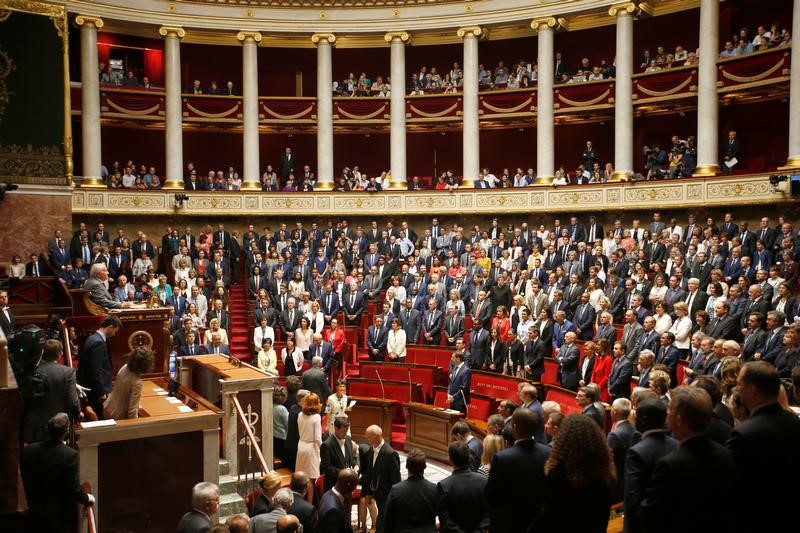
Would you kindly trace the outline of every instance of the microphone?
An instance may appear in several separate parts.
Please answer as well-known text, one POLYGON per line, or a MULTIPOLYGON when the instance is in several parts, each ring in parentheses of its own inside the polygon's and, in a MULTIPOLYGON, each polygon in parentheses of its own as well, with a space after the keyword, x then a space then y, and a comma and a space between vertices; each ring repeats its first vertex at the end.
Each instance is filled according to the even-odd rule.
POLYGON ((383 382, 379 373, 378 369, 376 367, 375 372, 375 373, 379 381, 381 387, 382 395, 382 399, 386 400, 385 399, 385 391, 383 382))
POLYGON ((467 415, 468 408, 467 407, 467 402, 464 394, 463 389, 460 388, 459 391, 462 397, 462 399, 464 403, 464 407, 465 411, 464 414, 467 415))
POLYGON ((413 389, 411 373, 411 369, 409 366, 407 369, 408 373, 409 389, 409 401, 413 401, 413 389))

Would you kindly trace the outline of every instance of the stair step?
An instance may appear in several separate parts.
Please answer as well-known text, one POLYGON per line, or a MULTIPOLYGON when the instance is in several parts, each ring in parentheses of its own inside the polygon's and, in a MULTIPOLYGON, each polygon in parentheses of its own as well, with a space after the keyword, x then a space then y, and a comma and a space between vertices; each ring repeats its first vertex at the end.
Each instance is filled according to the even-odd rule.
POLYGON ((225 475, 220 475, 218 484, 220 491, 221 495, 237 493, 237 477, 227 474, 225 475))
POLYGON ((220 476, 224 475, 228 475, 230 471, 230 467, 229 462, 225 459, 219 459, 219 472, 220 476))
POLYGON ((233 494, 228 494, 220 495, 219 511, 219 515, 225 517, 238 514, 246 514, 247 510, 245 502, 243 498, 239 494, 234 492, 233 494))

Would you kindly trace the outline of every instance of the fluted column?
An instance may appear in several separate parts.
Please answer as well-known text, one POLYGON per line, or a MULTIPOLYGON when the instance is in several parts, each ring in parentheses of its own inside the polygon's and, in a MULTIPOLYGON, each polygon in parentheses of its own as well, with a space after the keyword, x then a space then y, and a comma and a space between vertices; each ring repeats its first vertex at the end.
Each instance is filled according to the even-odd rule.
POLYGON ((165 189, 183 189, 183 157, 181 79, 180 41, 185 35, 185 31, 182 27, 162 26, 158 33, 164 37, 165 83, 165 145, 166 163, 165 174, 166 178, 164 186, 165 189))
POLYGON ((260 189, 259 172, 260 167, 259 148, 259 113, 258 90, 258 44, 262 39, 260 32, 242 31, 237 34, 237 38, 243 45, 243 161, 243 178, 242 189, 260 189))
POLYGON ((713 176, 719 171, 718 126, 718 114, 717 71, 719 20, 719 0, 701 0, 700 19, 700 34, 699 39, 700 51, 698 74, 697 136, 698 164, 694 172, 694 176, 713 176))
POLYGON ((317 47, 317 181, 316 190, 332 190, 334 170, 333 165, 334 158, 333 153, 332 72, 332 47, 336 39, 335 35, 322 33, 311 36, 312 41, 317 47))
POLYGON ((101 150, 102 146, 101 138, 99 79, 98 50, 97 30, 105 25, 102 19, 83 15, 78 15, 75 20, 76 24, 81 28, 81 72, 82 94, 81 113, 83 174, 82 187, 100 187, 105 186, 101 177, 101 150))
POLYGON ((552 183, 554 174, 554 111, 553 104, 554 64, 553 37, 554 31, 559 25, 559 21, 554 17, 532 20, 531 27, 538 35, 538 52, 537 101, 537 176, 534 184, 541 185, 548 185, 552 183))
POLYGON ((385 39, 390 45, 391 73, 391 85, 390 118, 391 122, 390 131, 390 171, 391 177, 389 189, 394 190, 402 190, 407 188, 406 122, 405 93, 405 80, 406 76, 405 63, 405 47, 410 38, 409 32, 390 32, 385 35, 385 39))
MULTIPOLYGON (((789 136, 788 157, 786 165, 786 169, 796 169, 800 168, 800 44, 796 44, 792 46, 791 57, 790 88, 789 123, 789 136)), ((793 8, 792 37, 795 38, 800 35, 800 0, 794 0, 793 8)))
POLYGON ((462 162, 462 187, 473 187, 480 171, 480 147, 478 101, 479 83, 478 74, 479 62, 478 41, 484 34, 484 29, 478 26, 470 26, 457 29, 457 35, 463 39, 463 121, 462 162))
POLYGON ((615 88, 614 157, 614 172, 611 181, 617 181, 628 180, 633 173, 633 111, 632 88, 633 62, 633 18, 637 10, 636 3, 628 2, 613 6, 609 10, 609 15, 616 18, 616 73, 614 81, 615 88))

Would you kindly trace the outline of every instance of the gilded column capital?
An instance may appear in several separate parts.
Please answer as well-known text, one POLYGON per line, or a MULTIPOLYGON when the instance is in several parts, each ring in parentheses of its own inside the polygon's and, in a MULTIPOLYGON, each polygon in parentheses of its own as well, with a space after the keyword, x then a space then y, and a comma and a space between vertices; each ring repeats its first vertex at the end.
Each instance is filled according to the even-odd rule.
POLYGON ((323 41, 328 43, 332 45, 336 43, 336 38, 335 34, 331 33, 316 33, 311 36, 312 43, 316 45, 323 41))
POLYGON ((405 31, 396 31, 394 32, 389 32, 384 35, 384 38, 387 43, 391 43, 394 40, 399 40, 404 43, 408 43, 411 39, 411 34, 405 31))
POLYGON ((463 39, 467 37, 473 37, 480 38, 488 36, 488 32, 485 28, 478 26, 466 26, 458 29, 456 33, 459 38, 463 39))
POLYGON ((78 26, 82 26, 86 25, 89 26, 93 26, 98 29, 102 28, 104 26, 104 22, 101 18, 92 16, 84 15, 78 15, 75 19, 75 24, 78 26))
POLYGON ((639 14, 640 10, 639 5, 635 2, 625 2, 618 4, 612 5, 609 9, 608 13, 610 17, 625 16, 635 16, 639 14))
POLYGON ((262 41, 262 37, 261 33, 256 31, 251 31, 243 30, 237 33, 237 40, 243 43, 249 40, 253 40, 254 42, 259 43, 262 41))
POLYGON ((161 26, 158 31, 161 36, 166 37, 172 35, 180 39, 182 39, 186 34, 185 30, 179 26, 161 26))
POLYGON ((530 27, 537 33, 541 31, 549 29, 553 31, 556 31, 560 29, 568 30, 568 23, 564 18, 556 17, 545 17, 543 18, 535 19, 530 23, 530 27))

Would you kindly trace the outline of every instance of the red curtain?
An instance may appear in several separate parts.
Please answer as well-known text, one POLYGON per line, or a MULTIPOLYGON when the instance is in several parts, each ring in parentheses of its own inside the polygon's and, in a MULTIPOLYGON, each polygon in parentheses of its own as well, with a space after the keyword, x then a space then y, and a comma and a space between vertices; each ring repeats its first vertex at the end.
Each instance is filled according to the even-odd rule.
POLYGON ((102 43, 98 43, 98 61, 101 63, 108 63, 109 58, 110 54, 110 46, 108 43, 104 43, 100 42, 102 43))
POLYGON ((148 77, 151 84, 156 85, 163 85, 164 79, 164 70, 163 51, 161 50, 151 49, 147 48, 144 53, 144 76, 148 77))

